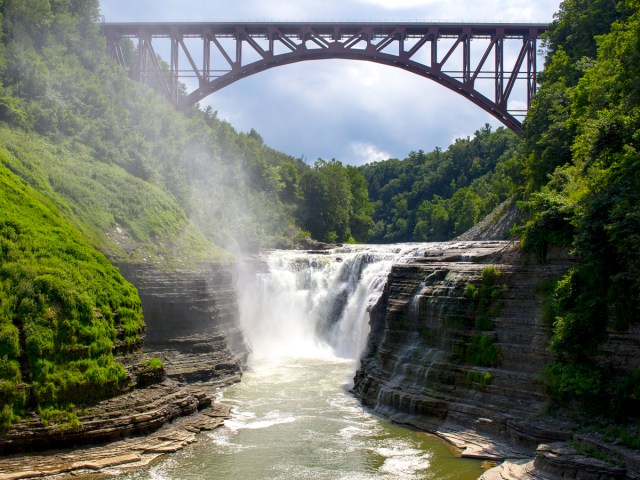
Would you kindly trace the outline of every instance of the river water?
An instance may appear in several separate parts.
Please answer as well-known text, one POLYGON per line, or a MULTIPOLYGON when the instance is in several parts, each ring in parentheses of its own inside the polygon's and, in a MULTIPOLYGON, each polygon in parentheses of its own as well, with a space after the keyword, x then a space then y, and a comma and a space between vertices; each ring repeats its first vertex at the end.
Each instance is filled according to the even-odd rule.
POLYGON ((132 480, 247 479, 407 480, 412 479, 477 479, 483 470, 479 461, 460 458, 447 443, 432 436, 393 424, 364 408, 349 392, 359 357, 365 347, 368 330, 368 309, 379 296, 391 264, 403 256, 421 254, 418 246, 356 247, 337 250, 327 254, 306 254, 295 252, 273 252, 258 265, 245 268, 238 277, 241 318, 247 339, 253 351, 249 370, 244 374, 242 382, 221 391, 219 400, 232 406, 233 417, 217 430, 201 435, 197 443, 178 453, 164 458, 148 469, 121 477, 132 480))

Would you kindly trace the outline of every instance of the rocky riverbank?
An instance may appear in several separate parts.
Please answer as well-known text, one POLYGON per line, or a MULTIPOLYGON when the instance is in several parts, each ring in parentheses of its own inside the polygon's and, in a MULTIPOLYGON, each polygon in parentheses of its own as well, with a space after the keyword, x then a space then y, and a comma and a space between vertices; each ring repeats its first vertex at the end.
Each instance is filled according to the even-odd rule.
POLYGON ((146 465, 161 454, 178 450, 194 441, 197 432, 217 427, 228 414, 228 408, 212 403, 217 389, 240 381, 248 352, 239 326, 237 298, 234 290, 231 266, 214 264, 194 270, 170 271, 149 265, 120 265, 121 271, 138 289, 142 301, 146 324, 145 354, 134 354, 118 359, 127 367, 131 380, 131 389, 121 395, 94 405, 76 406, 73 412, 77 419, 63 413, 50 418, 34 413, 0 435, 0 480, 36 478, 62 478, 113 473, 146 465), (160 358, 165 365, 161 368, 144 368, 145 360, 152 357, 160 358), (25 452, 43 451, 36 456, 25 452))
MULTIPOLYGON (((395 421, 437 434, 459 448, 464 456, 507 462, 485 474, 484 479, 569 478, 620 478, 614 462, 624 463, 624 478, 638 478, 637 451, 627 455, 626 461, 618 452, 610 458, 614 465, 607 469, 603 461, 594 471, 591 457, 574 453, 566 442, 575 437, 573 423, 546 416, 546 398, 541 389, 540 379, 549 360, 547 332, 542 315, 542 293, 544 284, 570 268, 571 260, 559 253, 543 265, 528 262, 514 243, 497 241, 471 242, 441 244, 426 251, 423 257, 411 258, 393 267, 382 296, 370 312, 371 332, 361 365, 355 377, 354 392, 364 404, 395 421), (482 301, 483 288, 488 296, 482 301)), ((615 362, 631 364, 638 359, 629 355, 640 336, 631 331, 625 334, 612 334, 604 351, 611 350, 615 362)))
POLYGON ((6 455, 0 457, 0 480, 47 478, 56 479, 112 475, 146 466, 162 454, 173 453, 196 441, 197 433, 218 428, 229 415, 229 407, 213 402, 218 388, 241 381, 241 365, 237 360, 231 362, 223 341, 224 337, 200 335, 193 337, 171 339, 164 350, 145 353, 164 359, 164 367, 151 375, 139 369, 140 362, 130 363, 129 370, 136 388, 127 393, 85 408, 75 408, 79 424, 70 424, 65 417, 46 422, 37 413, 15 425, 0 437, 0 452, 6 455), (25 454, 25 452, 43 451, 39 454, 25 454))
MULTIPOLYGON (((125 399, 142 407, 140 411, 127 415, 116 414, 116 423, 120 425, 128 421, 126 429, 113 428, 109 433, 129 431, 131 434, 139 424, 148 427, 154 423, 174 420, 149 435, 128 438, 103 445, 65 450, 48 451, 42 454, 26 454, 0 457, 0 480, 27 480, 44 478, 55 480, 80 477, 85 478, 119 474, 147 466, 161 455, 175 452, 196 441, 196 436, 199 432, 211 430, 220 426, 229 415, 229 408, 219 404, 211 404, 211 398, 201 390, 176 386, 175 382, 169 381, 144 391, 138 390, 134 395, 136 399, 125 399), (195 410, 204 403, 208 405, 199 410, 195 410), (190 415, 185 417, 178 417, 178 415, 190 415), (144 408, 145 401, 149 407, 144 408)), ((114 423, 112 418, 97 419, 92 415, 90 422, 104 421, 106 425, 114 423)), ((106 433, 110 430, 106 427, 102 431, 106 433)))

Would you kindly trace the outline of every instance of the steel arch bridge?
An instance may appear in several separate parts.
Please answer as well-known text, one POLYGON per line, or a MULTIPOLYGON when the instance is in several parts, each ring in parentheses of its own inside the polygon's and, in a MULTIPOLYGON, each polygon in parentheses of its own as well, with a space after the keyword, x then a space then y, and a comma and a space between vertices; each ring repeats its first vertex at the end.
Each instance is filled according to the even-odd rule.
POLYGON ((207 96, 241 79, 274 67, 310 60, 329 59, 364 60, 399 68, 432 80, 461 95, 491 114, 513 131, 522 131, 521 123, 518 118, 525 115, 537 86, 537 43, 541 33, 548 29, 548 24, 494 23, 344 23, 287 23, 225 23, 102 23, 101 29, 113 58, 132 73, 143 83, 156 83, 176 106, 183 107, 195 104, 207 96), (137 42, 137 55, 128 55, 123 46, 123 37, 137 42), (157 54, 163 41, 169 53, 169 64, 163 66, 157 54), (524 85, 525 92, 519 101, 513 93, 516 85, 524 85), (197 85, 190 91, 184 92, 184 84, 197 85))

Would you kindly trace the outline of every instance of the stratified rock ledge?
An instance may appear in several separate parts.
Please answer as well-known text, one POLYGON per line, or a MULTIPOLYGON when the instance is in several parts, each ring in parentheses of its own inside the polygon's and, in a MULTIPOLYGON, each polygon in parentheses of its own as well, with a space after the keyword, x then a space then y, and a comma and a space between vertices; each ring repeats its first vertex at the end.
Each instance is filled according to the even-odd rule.
POLYGON ((0 480, 25 480, 45 478, 53 480, 59 480, 76 477, 94 477, 120 474, 147 466, 161 455, 175 452, 196 441, 196 436, 199 432, 212 430, 222 425, 225 418, 229 417, 229 406, 216 404, 188 417, 180 418, 148 436, 130 438, 105 445, 69 451, 48 452, 44 454, 12 456, 0 458, 0 480))

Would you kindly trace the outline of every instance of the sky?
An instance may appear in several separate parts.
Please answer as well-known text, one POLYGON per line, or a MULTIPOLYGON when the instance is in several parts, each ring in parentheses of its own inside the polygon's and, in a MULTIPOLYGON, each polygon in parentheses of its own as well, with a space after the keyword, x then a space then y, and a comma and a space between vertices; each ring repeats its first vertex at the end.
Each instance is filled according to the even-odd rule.
MULTIPOLYGON (((427 79, 400 69, 364 61, 322 60, 303 62, 271 69, 238 81, 200 101, 201 107, 211 106, 221 119, 227 120, 239 131, 247 132, 254 128, 269 146, 312 164, 318 158, 339 160, 345 164, 358 165, 390 158, 405 158, 411 151, 445 149, 457 138, 470 137, 488 122, 494 129, 502 125, 495 118, 461 96, 427 79)), ((100 0, 101 12, 107 22, 232 21, 369 21, 551 22, 561 0, 277 0, 100 0)))

